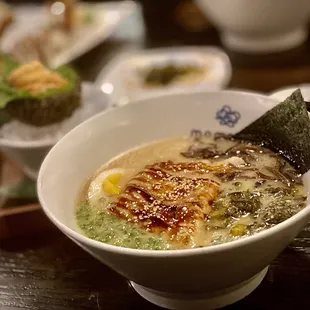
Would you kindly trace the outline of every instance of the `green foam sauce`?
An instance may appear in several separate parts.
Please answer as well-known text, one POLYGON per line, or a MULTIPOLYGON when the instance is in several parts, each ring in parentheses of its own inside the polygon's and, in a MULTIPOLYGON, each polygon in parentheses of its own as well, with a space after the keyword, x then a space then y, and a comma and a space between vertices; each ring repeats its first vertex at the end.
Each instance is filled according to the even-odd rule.
POLYGON ((103 208, 101 208, 87 204, 83 204, 78 206, 76 217, 78 225, 86 236, 92 239, 112 245, 123 247, 136 249, 159 250, 167 250, 171 246, 161 237, 145 231, 136 226, 109 213, 103 208))

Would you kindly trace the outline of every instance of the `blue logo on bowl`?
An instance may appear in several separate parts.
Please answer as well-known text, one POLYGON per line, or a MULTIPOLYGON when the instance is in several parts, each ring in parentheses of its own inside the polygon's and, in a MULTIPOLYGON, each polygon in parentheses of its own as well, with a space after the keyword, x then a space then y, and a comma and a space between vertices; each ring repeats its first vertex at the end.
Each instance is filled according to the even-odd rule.
POLYGON ((233 127, 236 125, 241 117, 240 113, 236 111, 233 111, 230 106, 226 105, 225 104, 216 114, 216 119, 219 120, 219 123, 224 126, 233 127))

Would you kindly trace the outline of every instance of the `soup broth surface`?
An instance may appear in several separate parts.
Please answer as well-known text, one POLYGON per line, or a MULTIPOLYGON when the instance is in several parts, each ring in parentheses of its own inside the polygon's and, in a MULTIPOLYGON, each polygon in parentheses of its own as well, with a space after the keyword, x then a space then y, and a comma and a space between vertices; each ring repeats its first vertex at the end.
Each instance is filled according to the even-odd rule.
POLYGON ((194 248, 220 244, 248 236, 269 228, 289 218, 306 206, 306 195, 301 175, 280 156, 265 148, 224 137, 210 137, 197 140, 186 138, 178 138, 155 142, 127 152, 112 160, 99 169, 84 186, 79 197, 76 215, 77 222, 83 233, 90 238, 106 243, 127 248, 161 250, 194 248))

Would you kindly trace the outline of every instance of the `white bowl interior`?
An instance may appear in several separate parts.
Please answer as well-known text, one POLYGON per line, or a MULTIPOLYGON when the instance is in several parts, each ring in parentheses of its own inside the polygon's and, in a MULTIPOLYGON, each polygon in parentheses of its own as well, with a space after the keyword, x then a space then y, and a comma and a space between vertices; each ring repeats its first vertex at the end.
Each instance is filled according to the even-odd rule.
POLYGON ((40 173, 38 184, 40 198, 46 211, 63 224, 74 230, 78 230, 74 217, 74 213, 77 194, 85 182, 96 170, 113 157, 127 150, 152 141, 176 136, 187 135, 193 130, 230 133, 235 132, 243 128, 265 112, 269 108, 277 103, 273 99, 259 95, 236 92, 208 92, 166 96, 145 100, 101 114, 80 125, 64 137, 51 151, 43 163, 40 173), (216 118, 216 113, 228 104, 232 111, 238 111, 242 117, 234 127, 222 126, 216 118))

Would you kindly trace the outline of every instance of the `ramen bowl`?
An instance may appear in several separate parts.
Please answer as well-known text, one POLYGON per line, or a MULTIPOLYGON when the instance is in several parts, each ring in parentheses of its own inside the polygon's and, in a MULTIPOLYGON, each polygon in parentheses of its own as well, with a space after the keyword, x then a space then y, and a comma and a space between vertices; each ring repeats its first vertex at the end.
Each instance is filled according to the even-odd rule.
MULTIPOLYGON (((153 141, 178 136, 192 134, 196 136, 207 134, 210 132, 235 133, 256 119, 277 103, 274 99, 257 94, 231 91, 203 92, 160 96, 143 100, 102 113, 83 123, 71 131, 54 146, 45 159, 40 170, 38 180, 38 195, 43 208, 48 217, 60 230, 91 255, 130 281, 134 289, 144 298, 157 305, 171 309, 214 309, 236 302, 251 293, 262 281, 272 260, 286 247, 306 224, 310 217, 310 206, 306 207, 294 216, 276 226, 252 236, 228 243, 195 249, 158 251, 123 248, 103 243, 87 238, 77 226, 75 215, 77 196, 82 187, 95 170, 114 157, 134 147, 153 141)), ((304 179, 309 179, 308 172, 304 179)))

